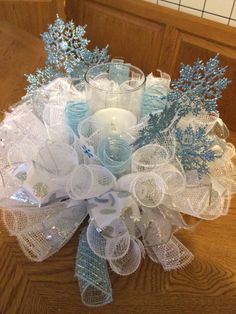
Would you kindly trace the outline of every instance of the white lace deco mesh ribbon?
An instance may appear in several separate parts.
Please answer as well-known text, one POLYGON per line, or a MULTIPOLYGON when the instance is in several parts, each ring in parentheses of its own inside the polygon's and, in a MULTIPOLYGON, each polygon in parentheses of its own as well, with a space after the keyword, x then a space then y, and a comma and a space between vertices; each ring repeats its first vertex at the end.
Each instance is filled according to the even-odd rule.
POLYGON ((56 202, 41 208, 16 204, 15 201, 6 201, 1 202, 3 221, 10 234, 16 236, 20 246, 26 256, 31 260, 40 262, 52 255, 63 247, 70 239, 87 215, 87 210, 84 201, 72 201, 56 202))

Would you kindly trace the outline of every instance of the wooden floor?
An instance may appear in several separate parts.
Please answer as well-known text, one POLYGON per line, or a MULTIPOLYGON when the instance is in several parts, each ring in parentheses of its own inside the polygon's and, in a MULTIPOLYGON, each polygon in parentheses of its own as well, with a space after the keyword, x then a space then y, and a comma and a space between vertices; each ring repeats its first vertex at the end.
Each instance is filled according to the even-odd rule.
MULTIPOLYGON (((78 230, 69 243, 59 252, 44 262, 40 263, 32 263, 25 258, 18 246, 14 237, 9 237, 2 224, 0 222, 0 314, 86 314, 90 313, 117 314, 219 314, 236 313, 236 198, 234 198, 228 215, 214 221, 203 221, 194 232, 180 232, 179 237, 182 241, 194 254, 195 258, 191 265, 181 271, 164 272, 160 266, 146 258, 137 272, 127 277, 121 277, 111 273, 114 302, 110 305, 96 309, 87 308, 81 304, 79 288, 74 277, 74 271, 75 257, 80 230, 78 230)), ((43 60, 42 46, 38 40, 23 33, 19 36, 16 30, 0 22, 0 108, 4 109, 23 94, 24 82, 23 73, 33 71, 43 60)), ((232 134, 232 140, 236 145, 236 134, 232 134)))

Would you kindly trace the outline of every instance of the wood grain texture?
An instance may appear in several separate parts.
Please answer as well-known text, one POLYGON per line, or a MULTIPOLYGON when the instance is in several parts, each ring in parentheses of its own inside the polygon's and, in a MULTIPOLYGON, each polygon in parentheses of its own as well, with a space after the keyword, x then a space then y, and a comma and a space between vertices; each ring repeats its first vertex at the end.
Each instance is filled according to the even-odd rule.
POLYGON ((236 28, 207 20, 143 1, 129 0, 71 0, 67 2, 66 12, 69 18, 73 18, 76 23, 87 24, 87 33, 93 44, 102 47, 108 43, 111 57, 123 56, 126 61, 138 66, 143 69, 146 73, 160 69, 170 74, 172 78, 178 78, 180 62, 188 64, 199 58, 205 61, 219 52, 221 56, 222 65, 229 65, 229 70, 227 76, 233 81, 225 93, 220 105, 220 110, 222 117, 232 129, 236 131, 236 124, 235 120, 236 112, 236 95, 235 91, 236 79, 236 28))
MULTIPOLYGON (((34 263, 27 260, 22 253, 14 237, 9 236, 0 221, 0 314, 91 314, 95 313, 104 314, 195 314, 234 314, 236 309, 236 198, 234 198, 228 215, 213 221, 203 221, 194 232, 181 232, 177 236, 194 254, 195 258, 191 265, 180 271, 166 272, 158 265, 146 258, 136 273, 127 277, 122 277, 110 272, 113 289, 113 303, 102 308, 92 309, 83 306, 80 300, 80 294, 78 285, 74 277, 74 268, 76 252, 80 230, 78 230, 68 244, 60 251, 52 257, 41 263, 34 263)), ((10 103, 17 100, 24 92, 23 88, 24 82, 23 73, 33 71, 43 60, 44 55, 42 46, 37 39, 8 25, 0 23, 0 58, 1 74, 0 79, 1 109, 5 109, 10 103)), ((232 142, 236 145, 236 133, 231 133, 232 142)))
POLYGON ((36 69, 44 64, 46 56, 43 50, 43 46, 42 41, 28 33, 25 32, 6 22, 0 22, 0 96, 0 107, 1 113, 11 105, 20 100, 20 98, 25 94, 26 82, 25 73, 33 73, 36 69))
POLYGON ((64 0, 8 0, 0 0, 0 21, 7 21, 17 26, 26 31, 39 37, 41 33, 47 30, 48 24, 51 24, 55 20, 57 12, 62 18, 65 18, 64 0))

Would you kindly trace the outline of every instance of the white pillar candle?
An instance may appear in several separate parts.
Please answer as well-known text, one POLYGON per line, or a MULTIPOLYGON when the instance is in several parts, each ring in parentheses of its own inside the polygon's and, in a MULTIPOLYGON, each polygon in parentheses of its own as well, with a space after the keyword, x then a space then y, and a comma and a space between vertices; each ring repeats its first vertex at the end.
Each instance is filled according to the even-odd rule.
POLYGON ((111 107, 109 108, 103 109, 96 112, 93 116, 93 120, 96 126, 103 127, 109 127, 107 128, 114 132, 120 133, 125 130, 136 125, 137 123, 137 119, 135 115, 131 112, 127 110, 119 108, 115 108, 111 107))

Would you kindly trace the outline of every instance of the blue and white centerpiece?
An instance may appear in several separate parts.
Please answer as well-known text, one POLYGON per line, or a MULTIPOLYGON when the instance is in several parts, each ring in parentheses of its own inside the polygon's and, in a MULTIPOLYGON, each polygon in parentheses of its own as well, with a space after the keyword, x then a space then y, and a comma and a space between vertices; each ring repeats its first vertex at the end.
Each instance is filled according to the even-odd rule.
POLYGON ((226 67, 220 67, 218 54, 204 63, 198 59, 193 65, 181 65, 180 78, 172 83, 169 75, 160 71, 158 78, 151 74, 146 77, 140 69, 121 60, 109 60, 107 48, 88 50, 84 27, 76 27, 72 21, 65 24, 58 16, 56 20, 42 36, 48 56, 45 67, 27 76, 28 83, 27 94, 6 115, 0 126, 1 149, 0 154, 0 203, 4 223, 10 234, 16 237, 23 252, 30 260, 41 262, 62 248, 70 239, 84 220, 88 218, 87 226, 81 232, 76 259, 75 273, 79 283, 83 303, 89 306, 99 306, 112 302, 112 291, 107 264, 118 274, 126 276, 137 270, 146 254, 154 263, 160 263, 165 271, 182 268, 192 262, 193 254, 176 238, 179 229, 192 230, 195 225, 189 225, 184 218, 189 215, 199 220, 211 220, 227 214, 232 194, 236 192, 235 167, 232 162, 235 152, 234 146, 226 141, 229 131, 219 116, 217 102, 229 82, 225 76, 226 67))

